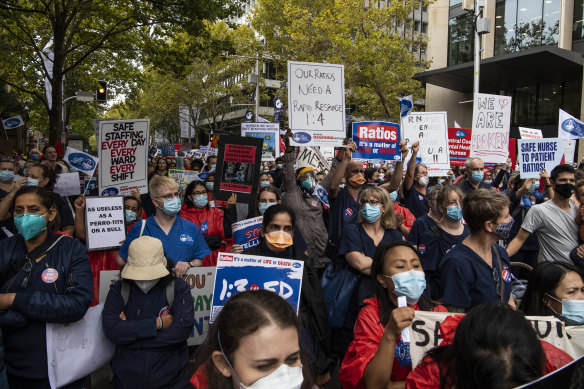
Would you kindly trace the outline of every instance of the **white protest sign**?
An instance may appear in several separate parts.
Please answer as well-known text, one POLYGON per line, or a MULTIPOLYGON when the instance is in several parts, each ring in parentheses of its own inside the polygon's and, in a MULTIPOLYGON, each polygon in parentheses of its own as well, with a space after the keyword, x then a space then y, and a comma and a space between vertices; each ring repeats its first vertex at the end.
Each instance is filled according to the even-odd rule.
POLYGON ((417 157, 428 167, 428 176, 445 176, 450 168, 450 164, 447 121, 447 116, 446 112, 415 112, 401 118, 402 138, 410 146, 418 140, 420 143, 420 147, 417 157))
POLYGON ((520 138, 525 139, 538 139, 543 138, 542 131, 539 129, 534 129, 522 127, 519 127, 520 137, 520 138))
POLYGON ((310 166, 319 172, 324 172, 322 173, 328 174, 330 167, 327 160, 320 152, 317 147, 299 147, 298 155, 296 160, 297 168, 301 168, 310 166))
POLYGON ((470 157, 477 157, 482 159, 486 163, 505 163, 509 154, 509 135, 511 112, 511 97, 505 96, 475 93, 473 103, 473 111, 472 134, 470 153, 470 157))
POLYGON ((549 173, 555 166, 559 165, 564 154, 563 140, 559 138, 547 138, 543 139, 518 139, 518 159, 520 174, 520 178, 540 178, 539 171, 546 169, 549 173))
POLYGON ((72 173, 65 173, 57 174, 55 183, 53 191, 54 192, 62 196, 74 196, 82 194, 81 193, 79 172, 74 172, 72 173))
POLYGON ((64 156, 64 161, 81 172, 89 176, 93 176, 93 174, 97 166, 99 159, 91 155, 71 147, 72 146, 68 146, 66 152, 64 156))
POLYGON ((319 147, 319 149, 323 157, 327 158, 334 158, 335 154, 334 149, 334 147, 319 147))
MULTIPOLYGON (((201 345, 208 331, 216 267, 196 267, 194 268, 189 268, 183 278, 189 287, 193 299, 195 320, 191 336, 187 339, 188 345, 201 345)), ((100 303, 104 302, 110 289, 110 285, 118 280, 120 272, 116 270, 111 271, 100 271, 100 288, 99 299, 100 303)))
POLYGON ((197 180, 204 181, 209 176, 211 172, 198 173, 194 171, 190 170, 169 169, 168 176, 174 178, 177 182, 179 191, 185 190, 189 183, 197 180))
POLYGON ((341 146, 346 135, 344 65, 298 62, 288 61, 288 101, 289 125, 294 135, 291 139, 291 144, 297 146, 341 146))
POLYGON ((280 154, 280 146, 279 123, 255 123, 241 123, 241 136, 246 136, 264 139, 261 157, 261 161, 274 161, 280 154))
POLYGON ((88 251, 109 248, 117 248, 121 246, 121 242, 125 240, 126 236, 124 221, 124 210, 123 197, 86 197, 86 240, 88 251))
POLYGON ((141 194, 148 193, 147 180, 147 171, 149 119, 138 119, 134 120, 107 121, 99 123, 99 136, 97 145, 99 149, 99 193, 103 196, 129 195, 134 190, 139 189, 141 194))
POLYGON ((574 161, 574 156, 576 145, 577 140, 565 140, 565 138, 563 142, 564 146, 564 151, 565 163, 568 164, 572 164, 574 161))

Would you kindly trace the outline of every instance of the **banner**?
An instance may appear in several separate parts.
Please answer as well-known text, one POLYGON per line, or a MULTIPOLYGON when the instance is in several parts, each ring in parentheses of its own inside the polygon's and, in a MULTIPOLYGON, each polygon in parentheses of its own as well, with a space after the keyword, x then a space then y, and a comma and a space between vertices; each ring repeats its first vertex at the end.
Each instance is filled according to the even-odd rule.
POLYGON ((262 224, 263 216, 253 218, 244 220, 232 224, 232 228, 234 243, 242 246, 244 251, 259 244, 260 228, 262 224))
POLYGON ((97 189, 97 177, 80 176, 79 185, 80 185, 80 189, 82 194, 91 193, 95 190, 97 189))
POLYGON ((169 169, 168 176, 175 179, 178 185, 179 192, 186 189, 186 188, 190 182, 198 180, 203 181, 212 173, 212 171, 200 173, 196 173, 195 171, 187 170, 173 169, 169 169))
POLYGON ((217 163, 213 196, 214 200, 228 200, 232 193, 236 193, 238 197, 238 202, 244 203, 246 202, 255 203, 257 193, 261 163, 262 139, 247 137, 230 136, 222 135, 219 141, 217 163))
POLYGON ((102 249, 119 248, 126 237, 124 218, 124 208, 123 197, 85 197, 86 205, 85 211, 86 221, 86 242, 88 251, 102 249))
POLYGON ((470 153, 470 149, 472 129, 463 129, 459 127, 448 127, 448 136, 449 148, 450 162, 451 166, 465 166, 465 163, 470 153))
POLYGON ((319 172, 324 172, 322 173, 328 174, 330 167, 326 158, 324 158, 320 152, 317 147, 298 147, 299 151, 296 160, 297 168, 301 168, 310 166, 319 172))
POLYGON ((539 171, 546 169, 548 173, 556 166, 560 164, 564 154, 564 149, 563 140, 559 138, 547 138, 543 139, 518 139, 519 152, 520 178, 540 178, 539 171))
POLYGON ((410 95, 400 98, 400 117, 404 117, 408 115, 411 111, 413 107, 413 95, 410 95))
POLYGON ((522 139, 538 139, 543 138, 542 131, 539 129, 534 129, 522 127, 519 127, 520 137, 522 139))
POLYGON ((340 146, 346 136, 345 107, 344 66, 331 64, 298 62, 288 61, 288 98, 289 126, 294 134, 290 141, 292 146, 340 146))
POLYGON ((298 315, 304 263, 300 261, 278 258, 237 254, 219 253, 216 272, 210 323, 213 322, 228 299, 239 292, 262 289, 269 290, 277 294, 288 302, 298 315))
MULTIPOLYGON (((216 267, 196 267, 189 268, 183 278, 189 287, 191 293, 194 306, 194 317, 195 315, 194 325, 190 336, 187 340, 189 345, 198 345, 202 344, 208 331, 214 285, 215 273, 216 267)), ((120 270, 113 270, 111 271, 100 271, 100 288, 99 299, 100 303, 105 302, 111 284, 119 280, 120 270)))
POLYGON ((401 119, 401 126, 404 139, 410 147, 415 141, 420 141, 420 148, 417 157, 421 159, 421 163, 426 164, 429 176, 445 176, 450 168, 450 162, 448 150, 448 143, 447 116, 446 112, 427 112, 419 113, 411 113, 401 119))
POLYGON ((56 175, 56 183, 55 181, 53 192, 65 197, 70 196, 77 196, 81 194, 79 172, 73 172, 71 173, 62 173, 56 175))
MULTIPOLYGON (((527 319, 531 321, 539 338, 548 342, 564 351, 574 358, 578 358, 584 355, 584 326, 566 327, 556 318, 552 316, 528 316, 527 319)), ((413 369, 420 362, 427 351, 434 347, 438 346, 442 341, 440 333, 440 325, 447 316, 453 315, 453 313, 416 311, 414 320, 412 324, 410 332, 411 336, 410 351, 413 369)))
POLYGON ((471 149, 470 156, 481 158, 485 163, 489 162, 496 163, 506 163, 508 155, 508 151, 512 98, 508 96, 493 95, 487 94, 475 93, 473 103, 473 113, 472 132, 471 149))
POLYGON ((91 177, 96 169, 99 159, 91 155, 68 146, 66 152, 64 156, 64 161, 81 172, 91 177))
POLYGON ((137 119, 135 120, 107 121, 99 121, 99 136, 98 140, 99 154, 99 192, 101 196, 109 196, 128 195, 137 188, 143 194, 148 193, 147 171, 149 119, 137 119))
POLYGON ((25 124, 21 116, 17 115, 18 116, 11 117, 1 121, 4 128, 5 129, 11 129, 16 128, 25 124))
POLYGON ((399 124, 384 122, 354 122, 352 125, 352 134, 353 140, 357 145, 357 151, 352 154, 352 157, 358 159, 376 159, 396 161, 401 161, 401 155, 399 152, 400 132, 400 128, 399 124))
POLYGON ((584 123, 561 109, 560 108, 559 113, 558 135, 560 138, 569 140, 583 138, 584 136, 584 123))
POLYGON ((241 136, 259 138, 263 140, 261 159, 263 161, 275 161, 276 158, 280 156, 279 123, 241 123, 241 136))

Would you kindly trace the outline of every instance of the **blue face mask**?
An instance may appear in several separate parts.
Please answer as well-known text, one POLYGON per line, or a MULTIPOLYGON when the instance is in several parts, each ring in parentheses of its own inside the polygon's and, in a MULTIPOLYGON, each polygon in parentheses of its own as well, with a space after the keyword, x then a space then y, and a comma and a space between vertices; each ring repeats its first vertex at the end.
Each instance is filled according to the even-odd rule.
POLYGON ((441 185, 443 185, 445 181, 444 179, 437 179, 437 183, 441 185))
POLYGON ((361 209, 361 213, 367 222, 372 223, 378 220, 381 215, 380 206, 378 205, 374 206, 369 204, 365 204, 361 209))
POLYGON ((570 300, 562 299, 562 315, 566 318, 575 322, 580 325, 584 324, 584 300, 570 300))
POLYGON ((393 202, 395 202, 397 198, 398 195, 397 191, 394 191, 390 193, 390 197, 393 202))
POLYGON ((283 165, 282 164, 278 164, 276 165, 277 169, 282 169, 283 167, 283 165))
POLYGON ((134 212, 130 210, 125 210, 125 215, 127 224, 128 223, 130 223, 136 220, 137 218, 137 214, 134 212))
POLYGON ((508 223, 504 224, 499 224, 495 230, 494 233, 504 240, 508 238, 511 230, 514 223, 514 220, 512 216, 511 219, 508 223))
POLYGON ((31 157, 32 160, 35 161, 39 159, 39 155, 37 154, 32 154, 31 157))
POLYGON ((36 186, 34 187, 38 186, 39 181, 35 179, 28 177, 27 180, 27 186, 36 186))
POLYGON ((7 182, 12 182, 14 178, 14 172, 9 170, 2 170, 4 171, 0 171, 0 181, 7 182))
POLYGON ((181 203, 178 197, 174 197, 171 199, 165 199, 164 201, 164 205, 162 209, 162 210, 166 215, 171 216, 175 216, 179 213, 180 209, 181 203))
POLYGON ((532 194, 539 188, 539 184, 541 184, 537 181, 535 181, 532 185, 528 191, 528 193, 532 194))
POLYGON ((214 164, 210 165, 211 170, 212 169, 215 169, 216 168, 216 164, 214 164))
POLYGON ((207 205, 208 201, 208 196, 206 195, 199 195, 194 197, 194 204, 199 208, 201 208, 207 205))
POLYGON ((412 269, 406 272, 398 273, 391 276, 395 287, 393 293, 399 297, 401 296, 405 296, 408 304, 411 305, 416 304, 426 288, 426 282, 424 272, 418 271, 412 269))
POLYGON ((478 172, 472 172, 472 180, 477 183, 482 181, 484 176, 484 172, 480 171, 478 172))
POLYGON ((261 215, 264 215, 265 211, 271 206, 275 205, 277 203, 260 203, 259 206, 259 211, 261 215))
POLYGON ((450 220, 455 221, 460 221, 462 218, 462 210, 460 206, 450 206, 448 207, 447 208, 447 216, 450 220))
POLYGON ((310 192, 313 190, 314 186, 314 180, 311 178, 307 178, 301 182, 301 187, 305 189, 310 192))
POLYGON ((484 180, 484 183, 487 185, 491 185, 492 184, 492 180, 484 180))
POLYGON ((44 216, 49 212, 42 214, 37 214, 25 213, 18 215, 14 216, 14 222, 17 229, 19 233, 25 240, 29 240, 38 236, 46 227, 47 222, 44 216))
POLYGON ((205 185, 208 191, 213 191, 214 187, 214 182, 206 182, 205 185))
POLYGON ((269 187, 270 185, 270 181, 261 181, 261 185, 262 189, 264 187, 269 187))

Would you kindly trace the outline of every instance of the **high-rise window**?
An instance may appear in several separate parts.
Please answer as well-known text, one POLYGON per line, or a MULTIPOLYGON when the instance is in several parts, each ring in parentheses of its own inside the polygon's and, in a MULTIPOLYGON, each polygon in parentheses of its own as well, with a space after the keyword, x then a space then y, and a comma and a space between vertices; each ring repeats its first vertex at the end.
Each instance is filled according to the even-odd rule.
POLYGON ((448 66, 452 66, 458 64, 471 61, 473 60, 474 34, 474 25, 472 12, 465 12, 457 16, 451 17, 449 20, 449 41, 448 66))
POLYGON ((584 29, 583 25, 584 13, 584 0, 574 0, 573 27, 573 40, 577 40, 584 39, 584 29))

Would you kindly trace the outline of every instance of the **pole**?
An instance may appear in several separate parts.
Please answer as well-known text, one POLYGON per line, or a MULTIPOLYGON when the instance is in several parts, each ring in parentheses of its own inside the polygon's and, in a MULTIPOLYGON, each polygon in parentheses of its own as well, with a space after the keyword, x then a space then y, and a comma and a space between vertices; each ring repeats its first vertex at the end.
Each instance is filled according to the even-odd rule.
POLYGON ((481 11, 481 7, 480 6, 481 0, 475 0, 475 18, 474 35, 475 33, 474 42, 474 69, 473 86, 473 90, 474 94, 479 93, 480 73, 481 45, 480 36, 477 30, 476 21, 480 15, 481 11))
POLYGON ((256 124, 259 120, 259 104, 260 100, 259 91, 260 90, 259 85, 259 58, 256 58, 256 71, 257 79, 255 95, 255 118, 256 124))

